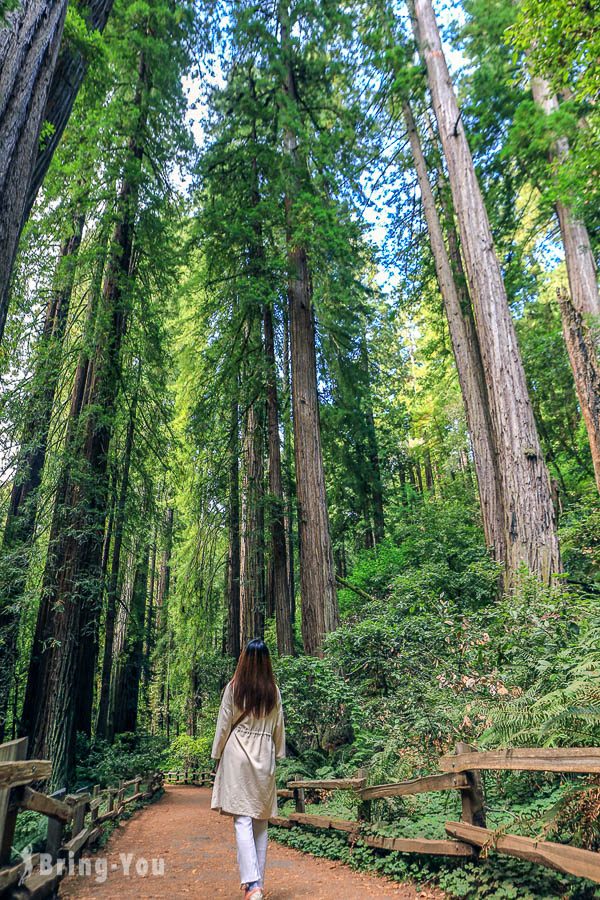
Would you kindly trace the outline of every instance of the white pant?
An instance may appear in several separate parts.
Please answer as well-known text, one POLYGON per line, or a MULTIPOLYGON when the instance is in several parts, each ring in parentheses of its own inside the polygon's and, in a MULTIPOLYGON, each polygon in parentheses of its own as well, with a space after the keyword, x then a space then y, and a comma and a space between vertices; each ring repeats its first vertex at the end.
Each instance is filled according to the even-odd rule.
POLYGON ((254 819, 249 816, 236 816, 234 818, 234 826, 237 849, 237 855, 241 884, 247 884, 257 881, 262 885, 264 881, 268 837, 267 832, 268 820, 262 820, 254 819))

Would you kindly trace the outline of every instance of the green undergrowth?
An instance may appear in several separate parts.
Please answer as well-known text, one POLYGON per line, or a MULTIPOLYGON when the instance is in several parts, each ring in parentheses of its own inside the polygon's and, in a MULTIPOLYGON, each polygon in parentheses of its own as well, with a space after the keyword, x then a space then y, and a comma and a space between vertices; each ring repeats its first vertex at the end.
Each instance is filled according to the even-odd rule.
MULTIPOLYGON (((380 851, 349 839, 345 834, 333 831, 326 832, 303 827, 275 830, 273 836, 279 841, 302 851, 342 861, 353 867, 369 870, 400 881, 411 879, 420 883, 434 883, 453 896, 463 898, 520 898, 575 898, 583 900, 600 897, 600 887, 584 880, 556 874, 545 868, 490 852, 489 858, 475 862, 380 851)), ((573 826, 558 815, 572 797, 578 797, 588 784, 588 779, 580 776, 565 777, 535 773, 504 773, 483 773, 488 827, 503 832, 568 843, 573 841, 573 826)), ((444 823, 459 820, 461 815, 460 799, 456 792, 438 792, 372 802, 372 824, 363 826, 368 832, 394 837, 440 839, 448 838, 444 823)), ((350 791, 309 792, 306 813, 356 821, 358 810, 358 797, 350 791)), ((293 810, 293 804, 289 800, 280 810, 285 817, 293 810)))
MULTIPOLYGON (((400 882, 409 880, 421 885, 435 885, 447 892, 449 896, 469 900, 542 900, 561 898, 572 900, 589 900, 600 897, 600 887, 589 882, 557 874, 523 861, 498 856, 492 852, 488 858, 473 862, 453 859, 383 851, 367 847, 359 841, 355 842, 345 834, 329 831, 320 831, 306 827, 272 828, 269 835, 280 843, 314 856, 339 861, 354 869, 371 872, 400 882)), ((403 836, 410 836, 408 832, 403 830, 403 836)))

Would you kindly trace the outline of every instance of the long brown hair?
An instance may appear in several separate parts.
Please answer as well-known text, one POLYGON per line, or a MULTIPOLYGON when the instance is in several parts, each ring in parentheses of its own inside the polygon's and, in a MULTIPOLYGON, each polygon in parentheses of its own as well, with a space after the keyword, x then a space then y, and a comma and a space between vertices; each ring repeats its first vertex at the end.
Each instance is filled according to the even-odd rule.
POLYGON ((269 651, 267 645, 261 639, 256 639, 249 642, 241 654, 232 680, 234 704, 240 709, 259 718, 266 716, 273 710, 277 701, 277 690, 269 651))

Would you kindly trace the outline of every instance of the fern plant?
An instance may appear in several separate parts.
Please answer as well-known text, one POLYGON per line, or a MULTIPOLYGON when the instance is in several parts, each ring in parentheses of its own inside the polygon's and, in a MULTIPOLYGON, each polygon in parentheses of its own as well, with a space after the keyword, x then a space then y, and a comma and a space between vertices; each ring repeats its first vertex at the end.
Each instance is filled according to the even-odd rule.
MULTIPOLYGON (((482 743, 489 745, 505 744, 552 746, 571 746, 575 744, 592 745, 600 741, 600 630, 594 629, 589 632, 581 648, 584 655, 574 664, 562 666, 558 665, 549 675, 543 674, 535 684, 521 695, 485 711, 493 724, 482 736, 482 743)), ((571 648, 568 655, 574 655, 571 648)))

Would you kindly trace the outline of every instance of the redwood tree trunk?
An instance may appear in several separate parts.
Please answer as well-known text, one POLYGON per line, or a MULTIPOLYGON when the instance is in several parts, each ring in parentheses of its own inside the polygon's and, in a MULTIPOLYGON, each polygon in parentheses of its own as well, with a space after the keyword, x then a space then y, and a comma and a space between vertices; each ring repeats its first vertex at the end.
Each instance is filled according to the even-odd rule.
POLYGON ((113 707, 109 723, 110 737, 125 732, 135 732, 137 726, 140 682, 142 674, 143 660, 144 629, 147 595, 149 550, 149 541, 145 539, 135 571, 130 607, 127 613, 124 625, 124 635, 123 648, 116 662, 113 677, 113 707))
POLYGON ((267 418, 270 522, 271 534, 271 579, 275 613, 278 651, 280 655, 290 655, 294 653, 291 603, 288 578, 286 539, 284 519, 285 512, 283 489, 279 425, 279 415, 273 321, 271 309, 266 303, 263 309, 264 346, 267 371, 266 385, 267 393, 267 418))
POLYGON ((284 425, 284 456, 286 507, 285 523, 287 542, 287 558, 289 591, 292 623, 295 623, 296 614, 295 601, 295 555, 294 522, 295 491, 292 441, 292 435, 293 425, 291 415, 291 383, 290 360, 289 310, 284 307, 283 316, 283 372, 285 388, 284 425))
POLYGON ((596 342, 588 321, 575 307, 574 303, 564 290, 557 291, 561 315, 563 334, 573 372, 577 394, 587 430, 596 482, 600 490, 600 376, 596 342))
MULTIPOLYGON (((557 200, 556 207, 564 250, 571 300, 559 294, 559 306, 561 311, 563 332, 574 378, 576 390, 589 440, 597 487, 600 491, 600 426, 597 391, 600 375, 599 359, 594 337, 600 327, 600 294, 598 289, 596 265, 586 225, 574 215, 569 205, 557 200)), ((532 78, 531 84, 534 100, 547 115, 559 109, 558 99, 552 92, 547 82, 540 78, 532 78)), ((551 156, 559 166, 569 155, 568 141, 564 136, 555 141, 551 156)))
POLYGON ((152 655, 155 644, 155 609, 154 605, 155 595, 156 571, 156 558, 157 554, 156 539, 151 542, 149 562, 149 571, 148 600, 146 614, 143 657, 144 658, 142 675, 146 707, 149 706, 148 690, 150 685, 152 672, 152 655))
MULTIPOLYGON (((297 136, 288 128, 285 135, 285 147, 289 155, 293 185, 285 200, 287 231, 288 291, 290 319, 291 370, 300 566, 300 583, 302 603, 302 632, 305 652, 312 655, 321 655, 324 635, 338 627, 339 617, 332 548, 330 535, 320 430, 312 285, 306 247, 296 240, 295 203, 303 181, 307 176, 306 165, 299 154, 297 136)), ((284 88, 286 104, 297 113, 298 101, 292 62, 287 8, 284 2, 280 7, 281 42, 285 75, 284 88)))
POLYGON ((241 647, 240 643, 241 633, 240 608, 240 502, 239 479, 239 414, 237 398, 232 401, 231 412, 229 474, 228 520, 228 553, 226 591, 227 615, 227 638, 226 647, 228 655, 238 659, 241 647))
MULTIPOLYGON (((242 514, 240 574, 241 646, 256 637, 262 637, 264 630, 265 578, 264 530, 264 476, 263 405, 260 398, 253 397, 249 400, 244 419, 242 455, 242 514)), ((253 332, 257 331, 257 322, 250 322, 247 327, 251 342, 253 332)))
POLYGON ((431 0, 414 0, 414 10, 442 145, 447 163, 454 206, 457 217, 490 401, 490 410, 496 438, 504 506, 507 570, 509 580, 515 577, 523 564, 544 582, 549 583, 561 567, 550 481, 540 445, 515 332, 489 223, 443 51, 431 0))
POLYGON ((17 9, 10 13, 0 32, 0 343, 3 336, 8 310, 9 288, 24 212, 26 191, 34 166, 51 81, 55 70, 67 7, 67 0, 22 0, 17 9))
POLYGON ((371 386, 371 375, 369 361, 369 354, 366 333, 363 333, 360 346, 361 359, 367 391, 365 399, 365 421, 368 459, 370 471, 370 491, 373 521, 373 536, 375 544, 383 540, 385 535, 385 526, 383 484, 373 408, 371 386))
POLYGON ((312 655, 321 655, 323 636, 337 627, 339 620, 331 540, 330 536, 320 432, 316 369, 315 332, 312 305, 312 293, 305 248, 291 246, 288 255, 291 272, 289 287, 293 416, 300 561, 300 583, 302 603, 302 631, 305 651, 312 655))
MULTIPOLYGON (((23 220, 24 224, 47 172, 54 153, 59 144, 87 69, 87 63, 73 42, 67 47, 61 46, 49 91, 43 118, 51 127, 51 131, 41 147, 37 147, 37 153, 27 192, 23 220)), ((84 6, 82 11, 90 31, 103 32, 113 6, 113 0, 92 0, 84 6)))
POLYGON ((2 543, 2 563, 0 574, 0 743, 3 739, 13 672, 15 668, 19 621, 18 605, 25 589, 39 501, 38 493, 44 468, 53 407, 60 376, 64 336, 74 281, 77 256, 83 233, 84 218, 80 215, 75 222, 73 231, 63 244, 55 278, 55 284, 47 306, 43 331, 36 350, 36 360, 31 392, 27 398, 20 450, 16 463, 2 543))
POLYGON ((496 559, 505 561, 504 517, 495 440, 489 406, 489 401, 479 343, 463 271, 458 241, 450 214, 446 216, 447 222, 448 247, 447 251, 421 144, 410 105, 405 102, 403 109, 434 261, 437 279, 448 323, 450 337, 472 445, 486 542, 496 559))
MULTIPOLYGON (((9 303, 10 280, 20 234, 68 121, 87 68, 86 61, 73 42, 67 48, 60 45, 68 0, 22 0, 18 9, 8 16, 0 35, 0 169, 0 343, 3 335, 9 303), (41 148, 39 140, 40 128, 45 121, 51 127, 41 148)), ((84 12, 89 30, 103 31, 113 5, 113 0, 91 0, 84 12)))
POLYGON ((99 704, 96 733, 99 738, 105 738, 107 734, 110 694, 110 685, 112 668, 118 587, 127 497, 128 493, 130 468, 134 437, 138 397, 138 391, 136 390, 131 406, 123 457, 121 482, 115 518, 110 575, 108 582, 104 631, 104 644, 101 675, 99 704))

